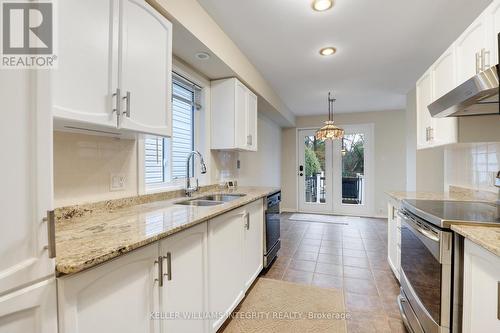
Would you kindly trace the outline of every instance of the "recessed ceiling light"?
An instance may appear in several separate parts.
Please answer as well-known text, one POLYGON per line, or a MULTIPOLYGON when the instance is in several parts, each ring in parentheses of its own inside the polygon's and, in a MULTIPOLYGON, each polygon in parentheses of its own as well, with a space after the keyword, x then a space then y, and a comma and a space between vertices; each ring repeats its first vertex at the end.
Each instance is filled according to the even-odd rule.
POLYGON ((332 55, 336 53, 336 48, 332 47, 324 47, 326 48, 322 48, 319 52, 321 55, 326 56, 332 55))
POLYGON ((196 55, 194 56, 200 60, 206 60, 210 58, 210 54, 206 52, 199 52, 195 54, 196 55))
POLYGON ((313 9, 317 11, 324 11, 330 9, 333 5, 333 1, 331 0, 314 0, 313 4, 312 5, 313 9))

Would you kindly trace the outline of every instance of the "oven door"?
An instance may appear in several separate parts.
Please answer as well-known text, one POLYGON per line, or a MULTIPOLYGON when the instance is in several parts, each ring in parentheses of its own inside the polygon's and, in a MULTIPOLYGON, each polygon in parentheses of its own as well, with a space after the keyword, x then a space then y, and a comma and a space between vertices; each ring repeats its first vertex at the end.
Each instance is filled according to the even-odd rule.
POLYGON ((402 219, 401 230, 401 283, 403 291, 421 326, 426 333, 445 332, 449 326, 450 318, 451 263, 451 232, 443 231, 420 219, 407 211, 403 211, 399 214, 402 219))

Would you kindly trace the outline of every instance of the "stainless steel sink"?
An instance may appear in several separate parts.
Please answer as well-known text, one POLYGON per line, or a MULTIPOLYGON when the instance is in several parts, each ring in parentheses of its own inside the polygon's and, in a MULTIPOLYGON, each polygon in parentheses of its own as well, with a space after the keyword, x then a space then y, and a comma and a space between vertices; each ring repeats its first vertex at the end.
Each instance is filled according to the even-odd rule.
POLYGON ((207 200, 196 199, 192 199, 190 200, 186 200, 181 202, 175 203, 179 205, 198 206, 213 206, 222 204, 225 203, 221 201, 207 200))
POLYGON ((212 194, 196 198, 183 201, 175 203, 179 205, 200 206, 213 206, 222 204, 242 197, 247 194, 212 194))
POLYGON ((227 202, 243 197, 247 194, 214 194, 210 195, 207 195, 202 197, 196 198, 199 200, 218 201, 227 202))

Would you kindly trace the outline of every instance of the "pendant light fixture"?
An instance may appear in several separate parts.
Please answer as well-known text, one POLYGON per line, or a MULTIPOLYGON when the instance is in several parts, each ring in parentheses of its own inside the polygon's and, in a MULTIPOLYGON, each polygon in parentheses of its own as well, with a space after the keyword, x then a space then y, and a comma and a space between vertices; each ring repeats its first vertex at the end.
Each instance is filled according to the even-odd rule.
POLYGON ((344 130, 334 125, 333 117, 334 107, 334 103, 336 99, 331 97, 331 93, 329 91, 328 96, 328 119, 323 127, 318 130, 315 134, 316 140, 324 140, 343 139, 344 135, 344 130))

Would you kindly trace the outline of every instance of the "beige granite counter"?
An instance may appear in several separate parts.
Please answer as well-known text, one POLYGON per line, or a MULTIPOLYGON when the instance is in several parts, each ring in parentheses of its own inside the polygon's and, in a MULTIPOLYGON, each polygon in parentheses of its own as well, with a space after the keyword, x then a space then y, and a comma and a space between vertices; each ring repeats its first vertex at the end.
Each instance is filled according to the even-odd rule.
POLYGON ((483 247, 498 256, 500 256, 500 227, 473 226, 461 225, 452 225, 451 229, 456 232, 475 243, 483 247))
POLYGON ((387 192, 388 195, 398 201, 406 199, 433 200, 464 201, 473 201, 496 202, 498 199, 498 195, 499 194, 487 191, 482 191, 470 189, 454 186, 450 186, 449 192, 417 192, 399 191, 395 191, 387 192))
MULTIPOLYGON (((62 208, 57 211, 58 219, 56 226, 56 269, 59 274, 71 274, 87 269, 123 254, 200 223, 226 212, 261 198, 280 189, 267 187, 239 187, 234 193, 247 194, 240 198, 217 206, 198 207, 174 204, 187 199, 183 197, 171 198, 163 200, 155 200, 161 198, 168 198, 168 196, 153 196, 148 199, 123 199, 118 206, 114 200, 103 204, 88 205, 62 208), (98 209, 89 209, 95 205, 98 209), (154 200, 150 202, 144 202, 148 200, 154 200)), ((201 196, 211 193, 222 193, 213 188, 195 196, 201 196)))

